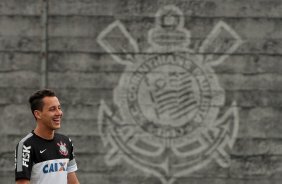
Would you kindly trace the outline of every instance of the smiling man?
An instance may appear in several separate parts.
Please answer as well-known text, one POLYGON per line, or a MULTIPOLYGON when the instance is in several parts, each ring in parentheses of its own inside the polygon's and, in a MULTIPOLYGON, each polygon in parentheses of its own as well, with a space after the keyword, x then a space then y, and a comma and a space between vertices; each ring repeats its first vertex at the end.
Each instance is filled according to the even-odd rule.
POLYGON ((19 142, 17 145, 15 153, 15 174, 16 184, 45 184, 49 183, 64 184, 79 184, 75 171, 78 169, 74 158, 73 145, 71 140, 67 137, 61 134, 55 133, 55 131, 61 127, 61 119, 63 114, 60 103, 54 92, 48 89, 44 89, 36 92, 30 96, 29 101, 31 109, 36 121, 36 128, 19 142))

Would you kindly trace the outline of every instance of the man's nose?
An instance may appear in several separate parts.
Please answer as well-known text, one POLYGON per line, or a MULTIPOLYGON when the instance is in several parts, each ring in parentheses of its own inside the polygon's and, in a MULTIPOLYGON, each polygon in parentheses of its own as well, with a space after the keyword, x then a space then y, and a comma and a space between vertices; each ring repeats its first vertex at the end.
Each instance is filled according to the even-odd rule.
POLYGON ((61 109, 57 109, 56 111, 56 115, 60 115, 60 117, 63 113, 61 109))

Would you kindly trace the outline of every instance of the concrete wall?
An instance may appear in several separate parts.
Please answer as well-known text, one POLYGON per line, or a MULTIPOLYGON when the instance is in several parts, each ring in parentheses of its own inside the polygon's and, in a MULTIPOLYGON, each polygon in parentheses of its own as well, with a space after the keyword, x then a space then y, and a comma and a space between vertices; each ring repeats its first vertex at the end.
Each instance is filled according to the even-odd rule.
MULTIPOLYGON (((281 59, 282 1, 276 0, 122 0, 48 0, 47 23, 41 19, 45 9, 43 1, 33 0, 0 0, 0 7, 0 172, 0 183, 14 183, 14 149, 17 142, 34 128, 35 124, 28 105, 27 100, 30 94, 43 86, 54 89, 57 93, 63 106, 64 119, 61 131, 71 137, 74 142, 79 169, 77 173, 81 184, 91 183, 108 184, 113 183, 128 184, 187 183, 234 184, 275 184, 281 182, 282 162, 282 148, 281 135, 282 129, 281 114, 282 64, 281 59), (162 52, 148 43, 148 31, 156 26, 155 21, 156 12, 167 5, 173 5, 183 13, 184 23, 183 29, 189 30, 191 35, 190 44, 180 52, 189 53, 191 49, 200 57, 206 58, 209 54, 216 61, 222 56, 226 56, 222 62, 212 65, 198 64, 203 68, 211 67, 212 75, 224 93, 225 103, 217 105, 208 104, 221 112, 209 123, 218 131, 204 132, 190 132, 194 137, 185 134, 182 139, 166 137, 156 138, 152 135, 140 131, 134 122, 126 119, 127 104, 116 104, 117 100, 113 98, 117 87, 126 88, 129 84, 125 81, 120 82, 122 76, 129 79, 137 63, 150 61, 144 58, 165 53, 174 53, 170 48, 162 52), (211 137, 209 142, 202 143, 208 150, 214 145, 215 152, 202 152, 198 155, 183 157, 168 151, 159 155, 141 146, 133 149, 126 137, 130 133, 119 134, 111 133, 121 126, 132 125, 137 134, 145 137, 142 141, 152 142, 156 148, 161 149, 165 143, 169 149, 171 144, 162 142, 171 141, 176 145, 183 143, 188 145, 189 139, 202 139, 201 134, 218 136, 217 132, 225 125, 227 131, 219 140, 218 146, 214 144, 215 139, 211 137), (234 51, 226 50, 229 46, 226 42, 204 44, 209 34, 215 38, 224 38, 225 34, 230 37, 231 32, 239 36, 234 40, 240 42, 234 51), (212 32, 220 21, 227 26, 224 34, 219 27, 214 34, 212 32), (102 33, 108 35, 105 47, 98 40, 102 33), (117 27, 110 30, 108 26, 118 20, 117 27), (132 67, 126 64, 126 59, 131 57, 132 67), (46 29, 48 34, 45 41, 44 33, 46 29), (211 49, 199 49, 204 45, 211 49), (180 167, 178 162, 182 162, 184 166, 180 167), (47 50, 48 57, 44 54, 47 50), (121 140, 121 145, 116 144, 121 140), (43 65, 46 60, 47 66, 43 65)), ((209 83, 211 91, 219 90, 213 83, 209 83)), ((189 147, 183 152, 189 154, 195 148, 189 147)), ((179 47, 174 46, 175 50, 179 52, 179 47)), ((192 86, 192 91, 197 89, 192 86)), ((144 100, 149 97, 144 95, 144 100)))

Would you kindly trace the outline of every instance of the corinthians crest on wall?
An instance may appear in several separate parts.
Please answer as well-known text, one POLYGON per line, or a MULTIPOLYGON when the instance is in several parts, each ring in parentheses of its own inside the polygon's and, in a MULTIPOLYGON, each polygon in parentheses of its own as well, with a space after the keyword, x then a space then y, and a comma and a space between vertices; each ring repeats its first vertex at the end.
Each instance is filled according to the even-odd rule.
POLYGON ((229 166, 229 152, 233 145, 237 135, 239 123, 235 100, 228 108, 224 108, 225 104, 225 91, 220 85, 213 67, 220 64, 241 45, 242 41, 236 32, 224 22, 218 22, 197 51, 190 49, 190 33, 184 26, 184 16, 181 10, 175 6, 171 5, 161 8, 155 15, 155 27, 148 31, 148 41, 150 48, 142 49, 143 55, 139 54, 141 51, 136 42, 120 21, 110 24, 99 36, 97 41, 112 57, 115 61, 126 67, 113 93, 114 104, 118 107, 114 112, 102 98, 99 113, 99 130, 103 141, 108 150, 105 161, 108 165, 114 165, 123 161, 145 172, 151 173, 157 177, 164 183, 173 183, 177 177, 185 176, 202 168, 213 161, 224 167, 229 166), (125 40, 117 42, 116 37, 121 37, 125 40), (222 54, 213 54, 218 52, 222 54))

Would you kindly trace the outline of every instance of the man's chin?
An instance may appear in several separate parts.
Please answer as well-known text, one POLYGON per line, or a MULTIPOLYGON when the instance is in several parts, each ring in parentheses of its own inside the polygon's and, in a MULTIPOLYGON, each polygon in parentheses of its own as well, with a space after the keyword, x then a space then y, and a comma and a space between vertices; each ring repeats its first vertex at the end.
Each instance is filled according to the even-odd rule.
POLYGON ((61 125, 56 123, 54 124, 53 125, 53 129, 56 130, 61 128, 61 125))

